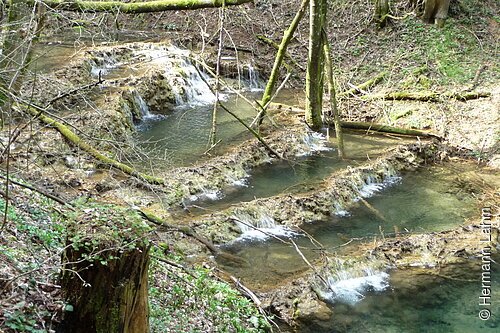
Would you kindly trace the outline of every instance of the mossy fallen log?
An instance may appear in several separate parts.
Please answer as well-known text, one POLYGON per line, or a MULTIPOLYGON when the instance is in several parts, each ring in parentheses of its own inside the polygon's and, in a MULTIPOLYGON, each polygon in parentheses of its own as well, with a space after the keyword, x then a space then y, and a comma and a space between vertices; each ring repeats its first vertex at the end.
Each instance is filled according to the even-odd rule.
MULTIPOLYGON (((246 3, 252 2, 254 0, 162 0, 156 1, 134 2, 108 1, 83 1, 77 0, 73 1, 59 0, 43 0, 42 3, 46 6, 53 9, 81 12, 114 12, 128 14, 159 12, 174 10, 191 10, 205 8, 212 8, 216 7, 240 5, 246 3)), ((35 3, 36 1, 31 0, 30 2, 35 3)))
MULTIPOLYGON (((414 136, 436 138, 440 138, 440 136, 436 134, 429 131, 413 129, 409 129, 380 124, 368 122, 355 122, 341 121, 342 128, 350 129, 367 130, 375 132, 389 133, 392 134, 414 136)), ((298 107, 280 103, 271 103, 271 107, 280 110, 286 110, 300 115, 305 113, 304 110, 298 107)))
POLYGON ((361 84, 356 86, 351 89, 339 93, 339 96, 352 95, 360 93, 367 89, 368 89, 374 86, 380 82, 381 80, 389 73, 385 71, 378 74, 374 77, 361 84))
POLYGON ((363 130, 367 130, 375 132, 379 132, 395 134, 402 135, 414 136, 436 138, 440 138, 439 136, 431 132, 427 131, 413 129, 409 129, 397 127, 390 126, 382 124, 371 123, 367 122, 351 122, 341 121, 342 128, 356 129, 363 130))
POLYGON ((22 109, 27 111, 30 114, 44 123, 54 128, 67 140, 99 161, 105 164, 113 167, 125 173, 138 178, 152 184, 165 184, 164 180, 153 176, 141 173, 130 166, 115 160, 101 153, 95 148, 81 139, 81 138, 72 131, 65 125, 48 116, 41 111, 29 106, 23 106, 22 109))
POLYGON ((463 92, 447 92, 441 93, 430 91, 413 92, 399 91, 386 93, 365 95, 360 98, 366 100, 409 100, 429 102, 437 102, 448 99, 455 99, 463 101, 487 97, 491 96, 491 92, 476 92, 478 91, 470 92, 465 91, 463 92))

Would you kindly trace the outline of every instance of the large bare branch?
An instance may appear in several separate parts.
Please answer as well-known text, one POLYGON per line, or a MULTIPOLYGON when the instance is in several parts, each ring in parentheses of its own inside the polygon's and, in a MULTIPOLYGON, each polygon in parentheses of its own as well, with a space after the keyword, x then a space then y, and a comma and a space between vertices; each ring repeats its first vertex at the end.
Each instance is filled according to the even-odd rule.
MULTIPOLYGON (((118 12, 128 14, 159 12, 173 10, 190 10, 204 8, 209 8, 227 6, 238 5, 246 3, 253 2, 253 0, 165 0, 138 2, 132 2, 128 3, 119 1, 83 1, 77 0, 73 1, 57 0, 41 0, 45 5, 51 8, 59 10, 64 10, 82 12, 118 12)), ((37 0, 31 0, 33 3, 37 0)))

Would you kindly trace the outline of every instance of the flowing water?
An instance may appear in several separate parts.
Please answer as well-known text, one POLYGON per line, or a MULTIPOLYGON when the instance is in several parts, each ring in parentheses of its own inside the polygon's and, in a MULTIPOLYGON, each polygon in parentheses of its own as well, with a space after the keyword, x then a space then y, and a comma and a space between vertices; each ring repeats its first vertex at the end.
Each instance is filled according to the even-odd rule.
POLYGON ((207 200, 200 202, 196 202, 196 207, 191 208, 192 213, 202 213, 223 209, 235 204, 252 200, 256 198, 264 198, 283 193, 298 193, 313 189, 324 179, 334 172, 350 165, 355 166, 361 164, 369 159, 374 159, 386 149, 405 142, 401 140, 377 135, 344 134, 345 148, 349 153, 349 160, 341 160, 335 148, 335 139, 330 140, 329 145, 332 149, 301 157, 293 161, 276 161, 251 171, 245 183, 227 190, 219 200, 207 200))
MULTIPOLYGON (((476 316, 479 310, 478 301, 481 292, 480 277, 477 262, 470 261, 471 267, 460 267, 461 275, 448 278, 421 273, 417 270, 386 272, 364 267, 353 273, 339 264, 338 275, 330 277, 329 283, 338 296, 332 319, 326 321, 305 323, 296 331, 305 333, 364 332, 424 332, 449 333, 500 332, 500 301, 494 299, 490 309, 494 315, 489 321, 482 321, 476 316)), ((474 197, 474 186, 467 186, 463 179, 476 179, 474 166, 461 164, 428 167, 395 179, 386 184, 373 184, 363 190, 367 201, 359 200, 344 214, 333 216, 327 221, 311 223, 302 228, 321 243, 326 250, 347 255, 349 248, 345 243, 368 241, 376 237, 391 237, 394 233, 405 232, 418 233, 444 230, 456 227, 479 214, 474 197)), ((152 115, 144 99, 139 94, 133 95, 144 117, 138 136, 143 148, 163 157, 170 166, 188 165, 202 158, 207 148, 211 124, 213 96, 182 50, 174 50, 179 56, 180 65, 184 70, 183 86, 188 92, 178 92, 175 110, 166 116, 152 115)), ((380 154, 383 149, 402 142, 386 137, 347 134, 345 138, 350 161, 339 160, 335 149, 302 157, 293 162, 277 162, 253 170, 246 182, 229 190, 221 200, 196 202, 203 212, 222 209, 231 205, 284 192, 293 193, 313 189, 316 184, 336 170, 361 163, 380 154)), ((225 246, 225 250, 243 259, 239 264, 218 259, 220 266, 252 289, 267 290, 309 268, 290 245, 269 237, 257 237, 238 240, 225 246)), ((223 110, 218 112, 218 129, 219 149, 244 141, 251 137, 240 124, 223 110)), ((37 67, 50 70, 50 64, 65 63, 72 57, 73 47, 61 46, 56 54, 41 53, 37 67)), ((226 106, 247 122, 255 116, 255 109, 236 96, 224 95, 226 106)), ((257 73, 251 64, 246 64, 247 97, 257 99, 260 95, 251 92, 263 88, 257 73)), ((302 249, 303 254, 310 260, 318 259, 319 253, 309 238, 300 235, 300 231, 290 235, 302 249)), ((275 101, 299 105, 301 93, 284 91, 275 101)), ((112 78, 117 65, 112 61, 92 70, 105 69, 112 78)), ((498 265, 493 265, 492 283, 499 287, 500 273, 498 265)), ((267 221, 266 227, 273 227, 274 221, 267 221)), ((149 60, 163 59, 163 54, 149 60)))
MULTIPOLYGON (((143 148, 161 156, 172 166, 188 165, 200 159, 209 147, 209 138, 211 126, 213 106, 209 104, 204 105, 185 105, 177 107, 176 110, 159 121, 145 122, 138 133, 138 138, 142 143, 143 148)), ((252 137, 237 120, 223 110, 219 110, 217 114, 217 140, 221 140, 219 148, 225 147, 236 144, 252 137)), ((223 104, 234 112, 242 119, 249 123, 256 116, 256 112, 250 104, 233 94, 223 104)), ((257 94, 246 94, 250 98, 257 98, 257 94)))
MULTIPOLYGON (((347 248, 339 247, 352 239, 364 241, 398 232, 408 232, 417 233, 446 230, 460 225, 470 218, 478 214, 475 197, 470 193, 466 192, 460 182, 460 177, 471 172, 473 165, 450 165, 425 168, 415 172, 406 174, 398 181, 372 193, 372 197, 366 198, 367 205, 361 200, 353 205, 346 216, 333 216, 327 221, 312 223, 303 226, 304 230, 322 244, 324 248, 332 252, 342 252, 347 248)), ((307 269, 307 265, 298 256, 293 247, 271 238, 264 241, 255 239, 251 240, 237 241, 227 246, 227 250, 243 259, 244 264, 235 266, 221 262, 225 269, 254 288, 267 288, 278 284, 285 278, 307 269)), ((298 237, 295 242, 303 247, 303 253, 311 260, 317 258, 318 252, 307 237, 298 237)))
MULTIPOLYGON (((482 289, 480 265, 479 261, 472 261, 467 265, 457 267, 451 272, 445 273, 440 276, 425 274, 416 270, 393 271, 388 282, 390 286, 386 291, 377 293, 372 292, 365 295, 364 299, 353 306, 348 304, 335 304, 333 319, 323 322, 310 322, 301 326, 299 333, 329 333, 352 332, 383 333, 494 333, 500 332, 500 300, 493 297, 489 309, 493 316, 487 321, 480 320, 477 313, 485 307, 479 306, 479 297, 482 289)), ((500 268, 498 264, 493 264, 491 272, 493 291, 500 286, 500 268)), ((491 258, 497 262, 500 256, 491 258)))

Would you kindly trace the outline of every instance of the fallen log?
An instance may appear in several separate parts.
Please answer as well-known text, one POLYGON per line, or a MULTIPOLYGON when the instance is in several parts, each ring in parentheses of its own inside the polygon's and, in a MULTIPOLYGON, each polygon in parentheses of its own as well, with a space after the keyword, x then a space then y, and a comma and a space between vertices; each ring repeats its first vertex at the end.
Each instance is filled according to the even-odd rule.
POLYGON ((468 91, 460 92, 449 92, 441 93, 430 91, 412 92, 399 91, 393 92, 386 93, 365 95, 360 98, 367 101, 372 100, 410 100, 430 102, 438 102, 447 99, 455 99, 463 101, 487 97, 491 96, 491 92, 466 92, 468 91))
MULTIPOLYGON (((205 8, 212 8, 216 7, 240 5, 246 3, 253 2, 253 0, 166 0, 137 2, 105 1, 83 1, 77 0, 73 1, 59 0, 43 0, 42 3, 46 6, 53 9, 80 12, 114 12, 128 14, 159 12, 174 10, 191 10, 205 8)), ((37 1, 31 0, 30 3, 37 3, 37 1)))
POLYGON ((370 88, 374 86, 380 82, 381 80, 389 73, 385 71, 380 73, 374 77, 363 83, 359 85, 355 86, 351 89, 339 93, 339 96, 352 95, 356 94, 361 93, 365 90, 370 88))
POLYGON ((402 135, 414 136, 436 138, 440 138, 439 136, 429 131, 418 130, 414 129, 409 129, 397 127, 390 126, 382 124, 371 123, 367 122, 350 122, 342 121, 341 123, 342 128, 356 129, 373 131, 374 132, 379 132, 395 134, 402 135))
POLYGON ((72 131, 67 126, 44 114, 43 110, 36 109, 33 107, 27 105, 21 109, 28 111, 27 112, 31 115, 46 124, 54 128, 67 140, 72 144, 84 151, 99 161, 105 164, 113 167, 129 175, 136 177, 149 183, 162 185, 165 183, 163 179, 141 173, 136 170, 132 167, 123 163, 117 161, 101 153, 95 148, 81 139, 79 136, 72 131))
MULTIPOLYGON (((375 132, 389 133, 394 134, 401 135, 414 136, 436 138, 440 139, 441 137, 438 135, 429 131, 420 130, 414 129, 409 129, 374 123, 368 122, 355 122, 341 121, 342 128, 350 129, 367 130, 375 132)), ((280 110, 284 110, 301 115, 305 113, 305 111, 298 107, 280 103, 271 103, 271 107, 280 110)))

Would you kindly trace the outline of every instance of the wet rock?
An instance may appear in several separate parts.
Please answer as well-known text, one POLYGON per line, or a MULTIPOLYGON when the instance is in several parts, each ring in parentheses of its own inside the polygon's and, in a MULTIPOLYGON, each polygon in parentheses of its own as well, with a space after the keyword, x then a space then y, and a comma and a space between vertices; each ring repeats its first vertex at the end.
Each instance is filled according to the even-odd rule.
POLYGON ((74 169, 78 167, 78 159, 71 155, 68 155, 63 158, 64 165, 71 169, 74 169))

